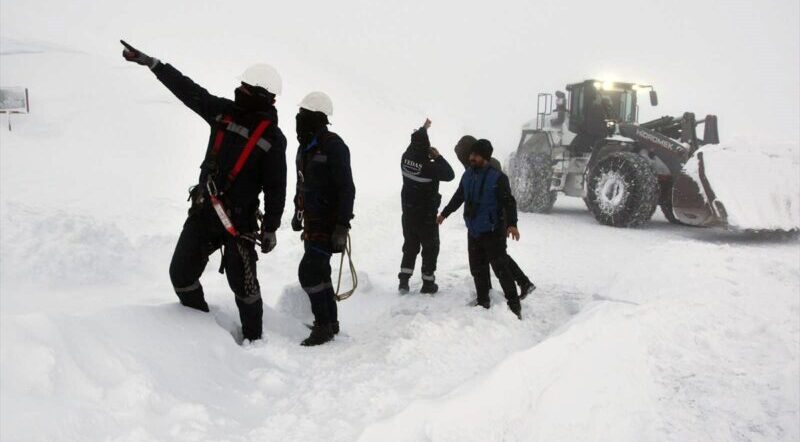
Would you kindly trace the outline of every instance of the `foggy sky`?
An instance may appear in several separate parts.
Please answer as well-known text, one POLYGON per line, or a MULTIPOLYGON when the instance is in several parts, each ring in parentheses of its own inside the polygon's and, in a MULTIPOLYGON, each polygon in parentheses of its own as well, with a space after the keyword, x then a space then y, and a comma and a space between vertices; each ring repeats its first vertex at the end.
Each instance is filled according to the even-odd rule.
MULTIPOLYGON (((563 88, 564 84, 592 77, 653 83, 659 92, 660 106, 654 110, 642 99, 642 119, 688 111, 718 114, 722 141, 741 136, 760 141, 797 143, 800 134, 798 67, 800 11, 797 0, 739 1, 606 1, 602 2, 538 1, 448 2, 425 1, 381 2, 354 0, 330 2, 201 2, 197 1, 69 2, 46 0, 4 0, 0 7, 0 32, 3 38, 34 38, 118 57, 118 38, 125 37, 157 56, 168 57, 209 79, 211 89, 230 90, 231 75, 253 61, 267 60, 283 71, 289 87, 294 76, 339 94, 354 91, 407 108, 409 113, 457 120, 463 129, 495 140, 498 145, 513 146, 521 124, 534 116, 536 93, 563 88), (44 16, 53 24, 49 29, 32 31, 25 26, 27 18, 44 16), (195 47, 191 54, 177 48, 195 47)), ((306 91, 288 90, 292 106, 306 91)))

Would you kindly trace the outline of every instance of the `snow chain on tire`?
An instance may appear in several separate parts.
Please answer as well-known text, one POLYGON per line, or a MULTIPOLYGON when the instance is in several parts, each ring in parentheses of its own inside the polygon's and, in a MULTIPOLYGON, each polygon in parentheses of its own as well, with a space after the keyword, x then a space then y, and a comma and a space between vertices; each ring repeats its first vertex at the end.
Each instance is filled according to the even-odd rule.
POLYGON ((648 160, 633 152, 616 152, 608 155, 598 161, 589 172, 588 191, 586 202, 595 217, 600 223, 611 226, 624 227, 633 227, 641 224, 649 220, 654 212, 659 201, 659 184, 655 171, 648 160))
POLYGON ((512 166, 512 191, 517 201, 518 209, 523 212, 546 213, 551 211, 557 197, 557 192, 550 190, 552 175, 552 160, 550 154, 546 152, 535 152, 527 150, 521 150, 515 157, 512 166))

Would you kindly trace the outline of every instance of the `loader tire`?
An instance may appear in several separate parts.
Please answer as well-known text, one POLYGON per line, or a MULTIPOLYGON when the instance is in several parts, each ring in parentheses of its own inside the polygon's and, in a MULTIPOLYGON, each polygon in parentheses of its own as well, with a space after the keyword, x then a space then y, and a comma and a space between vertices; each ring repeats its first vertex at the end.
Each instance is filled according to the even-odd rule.
POLYGON ((552 176, 552 160, 549 154, 544 152, 533 152, 525 150, 516 154, 512 160, 510 166, 511 189, 517 203, 517 209, 523 212, 546 213, 550 212, 557 198, 557 192, 549 190, 552 176))
POLYGON ((616 152, 608 155, 597 162, 589 172, 588 191, 586 202, 595 217, 601 224, 618 227, 634 227, 647 221, 652 217, 659 200, 659 183, 654 169, 646 159, 632 152, 616 152))

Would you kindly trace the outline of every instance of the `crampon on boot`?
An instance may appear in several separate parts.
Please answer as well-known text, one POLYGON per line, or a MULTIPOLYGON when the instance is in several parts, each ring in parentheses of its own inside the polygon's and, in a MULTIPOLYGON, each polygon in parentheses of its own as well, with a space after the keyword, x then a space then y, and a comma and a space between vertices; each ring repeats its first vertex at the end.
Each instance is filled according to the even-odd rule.
POLYGON ((334 330, 332 324, 327 323, 325 324, 316 324, 311 328, 311 332, 308 338, 307 338, 301 342, 301 346, 317 346, 333 340, 334 336, 334 330))

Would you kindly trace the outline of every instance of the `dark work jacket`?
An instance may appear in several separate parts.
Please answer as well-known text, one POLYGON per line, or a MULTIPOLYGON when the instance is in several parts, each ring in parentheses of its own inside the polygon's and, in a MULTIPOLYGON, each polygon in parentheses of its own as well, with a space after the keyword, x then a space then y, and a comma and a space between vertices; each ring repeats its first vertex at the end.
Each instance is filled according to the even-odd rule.
POLYGON ((337 224, 349 227, 353 214, 355 191, 351 169, 349 148, 338 135, 324 128, 319 131, 314 139, 306 145, 299 145, 296 160, 298 176, 295 203, 295 212, 302 211, 306 236, 319 234, 329 237, 337 224))
POLYGON ((429 156, 430 144, 427 137, 427 133, 421 134, 426 129, 420 128, 412 137, 412 142, 401 157, 401 171, 403 178, 403 185, 401 193, 401 199, 402 209, 404 214, 436 216, 441 200, 439 192, 439 181, 449 182, 454 179, 455 175, 451 165, 440 155, 433 161, 429 156))
POLYGON ((469 168, 463 173, 458 189, 441 213, 445 218, 460 208, 467 201, 464 217, 470 235, 476 237, 489 232, 503 231, 508 227, 517 227, 517 213, 515 200, 511 192, 508 177, 489 165, 481 169, 469 168), (483 192, 479 191, 483 186, 483 192))
MULTIPOLYGON (((223 191, 222 199, 235 226, 241 231, 247 232, 256 230, 256 216, 259 194, 264 192, 264 212, 263 227, 269 231, 276 231, 280 225, 285 204, 287 167, 285 158, 286 140, 278 125, 277 112, 273 106, 263 112, 247 112, 231 100, 213 95, 168 64, 159 63, 152 69, 156 76, 180 101, 203 118, 211 127, 205 160, 201 169, 198 187, 207 198, 206 181, 212 169, 217 169, 215 182, 219 191, 223 191), (234 166, 256 126, 264 119, 272 122, 262 135, 235 181, 229 185, 227 176, 234 166), (210 153, 220 129, 223 134, 222 145, 215 161, 210 153), (226 115, 233 120, 229 123, 221 122, 226 115)), ((203 203, 210 212, 208 197, 203 203)))

